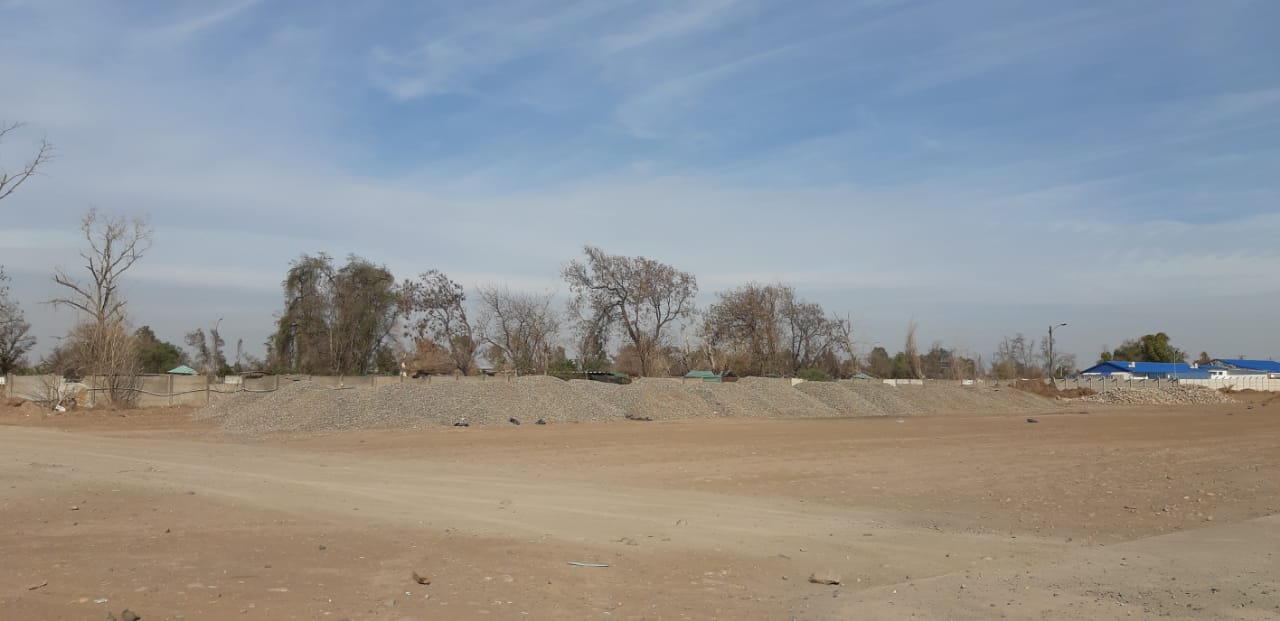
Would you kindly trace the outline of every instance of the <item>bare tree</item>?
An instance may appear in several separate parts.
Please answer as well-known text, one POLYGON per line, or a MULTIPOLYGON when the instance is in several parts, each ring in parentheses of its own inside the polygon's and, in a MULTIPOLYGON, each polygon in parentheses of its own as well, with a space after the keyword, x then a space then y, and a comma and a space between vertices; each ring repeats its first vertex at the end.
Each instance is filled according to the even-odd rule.
POLYGON ((82 372, 102 377, 112 405, 129 405, 136 396, 133 391, 140 365, 133 336, 129 330, 125 309, 126 301, 120 291, 120 279, 144 254, 151 244, 152 230, 143 217, 129 220, 122 216, 103 215, 91 208, 81 220, 81 228, 87 247, 81 251, 89 277, 88 282, 79 280, 60 267, 55 269, 54 282, 65 289, 64 296, 49 300, 56 307, 67 306, 80 312, 83 321, 73 329, 69 339, 74 361, 82 372))
POLYGON ((840 374, 846 376, 858 374, 861 370, 855 342, 853 336, 852 320, 847 314, 845 318, 838 318, 834 330, 837 347, 845 356, 846 373, 840 374))
POLYGON ((7 374, 24 364, 25 356, 36 344, 35 336, 29 335, 30 325, 25 319, 23 312, 19 305, 9 297, 8 277, 0 265, 0 375, 7 374))
POLYGON ((741 375, 759 375, 780 372, 780 343, 783 338, 780 322, 780 292, 778 287, 750 283, 739 288, 717 293, 718 301, 707 309, 704 315, 703 337, 709 349, 720 354, 715 356, 724 367, 712 369, 721 372, 732 370, 741 375))
MULTIPOLYGON (((26 353, 32 349, 36 343, 35 337, 29 335, 30 326, 18 304, 9 298, 8 277, 0 265, 0 373, 7 374, 23 363, 26 353)), ((42 139, 35 155, 30 159, 16 172, 10 173, 0 167, 0 200, 7 198, 23 183, 37 172, 53 155, 53 148, 47 141, 42 139)), ((0 123, 0 144, 6 135, 22 127, 21 123, 0 123)))
POLYGON ((787 373, 792 376, 805 369, 821 368, 832 376, 839 373, 838 359, 834 364, 829 361, 836 360, 835 351, 843 347, 842 336, 848 331, 841 325, 844 320, 827 317, 821 305, 803 301, 797 297, 794 288, 788 285, 779 285, 782 292, 780 309, 788 345, 787 373))
POLYGON ((570 305, 581 316, 589 317, 596 326, 607 326, 618 329, 634 347, 643 375, 654 375, 669 326, 694 313, 694 299, 698 291, 695 276, 668 265, 642 257, 629 257, 605 254, 600 248, 584 246, 585 262, 573 260, 561 272, 573 295, 570 305))
MULTIPOLYGON (((11 173, 0 168, 0 200, 5 199, 27 180, 38 172, 40 168, 54 156, 53 146, 46 140, 42 139, 34 155, 22 164, 20 168, 11 173)), ((12 123, 0 123, 0 143, 4 140, 5 136, 22 127, 22 123, 10 122, 12 123)))
POLYGON ((806 369, 819 368, 831 375, 839 375, 841 364, 838 353, 853 351, 849 325, 844 320, 827 316, 821 305, 801 300, 792 286, 781 283, 762 285, 751 283, 741 287, 717 294, 720 300, 705 312, 704 338, 710 351, 717 351, 726 368, 717 370, 730 370, 747 375, 782 374, 793 376, 806 369))
POLYGON ((226 366, 224 351, 225 341, 221 336, 216 325, 207 333, 201 327, 185 335, 185 343, 192 348, 193 360, 203 374, 211 380, 226 366))
POLYGON ((72 345, 73 360, 80 361, 80 369, 93 376, 94 388, 105 392, 112 407, 130 407, 136 404, 138 381, 141 365, 136 340, 123 319, 101 327, 89 322, 83 322, 74 329, 69 339, 72 345))
POLYGON ((1012 337, 1004 337, 998 345, 992 359, 992 375, 997 379, 1037 378, 1042 376, 1043 368, 1037 359, 1034 339, 1025 337, 1021 332, 1012 337))
POLYGON ((589 309, 573 308, 571 303, 567 316, 574 325, 578 355, 578 366, 584 371, 607 371, 614 365, 609 354, 609 339, 611 327, 606 316, 589 309), (586 315, 582 314, 584 310, 590 311, 586 315))
POLYGON ((153 233, 145 218, 126 219, 122 216, 101 215, 94 207, 81 219, 81 230, 88 247, 80 252, 91 280, 86 284, 59 267, 55 269, 54 282, 67 290, 64 297, 55 298, 49 302, 56 306, 67 306, 82 312, 100 328, 124 319, 125 300, 119 291, 120 277, 139 260, 150 247, 153 233))
POLYGON ((920 354, 918 348, 915 336, 918 326, 916 321, 913 319, 909 321, 903 352, 911 378, 919 379, 924 377, 920 354))
POLYGON ((1039 357, 1043 362, 1043 366, 1048 369, 1049 378, 1070 375, 1076 371, 1077 363, 1075 355, 1058 351, 1053 351, 1049 346, 1048 337, 1041 337, 1039 341, 1039 357))
MULTIPOLYGON (((407 323, 405 337, 415 343, 416 355, 427 361, 437 361, 441 350, 447 352, 455 371, 465 375, 471 374, 475 369, 479 343, 466 312, 464 287, 437 270, 430 270, 420 275, 417 281, 405 280, 400 287, 399 312, 407 323)), ((432 362, 432 366, 439 367, 439 362, 432 362)))
POLYGON ((476 329, 480 340, 499 350, 502 361, 518 373, 546 373, 553 354, 553 347, 559 332, 559 316, 552 306, 554 293, 539 294, 513 291, 505 287, 489 286, 478 288, 479 308, 476 329))

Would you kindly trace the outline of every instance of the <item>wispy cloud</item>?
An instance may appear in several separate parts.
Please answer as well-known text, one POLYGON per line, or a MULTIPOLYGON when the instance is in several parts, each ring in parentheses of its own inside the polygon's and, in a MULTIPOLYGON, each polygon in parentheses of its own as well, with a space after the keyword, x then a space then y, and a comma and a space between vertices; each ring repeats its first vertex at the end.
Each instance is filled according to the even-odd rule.
POLYGON ((693 34, 717 24, 734 6, 739 4, 738 0, 700 0, 692 3, 682 3, 645 18, 636 26, 622 32, 604 36, 601 42, 606 53, 616 53, 659 43, 673 38, 693 34))
POLYGON ((150 35, 157 39, 172 42, 184 40, 239 17, 258 4, 262 0, 238 0, 233 2, 224 2, 217 6, 196 15, 186 16, 151 31, 150 35))
MULTIPOLYGON (((785 46, 758 52, 667 79, 659 83, 648 85, 631 97, 622 101, 618 108, 618 120, 634 135, 643 138, 673 137, 670 131, 673 119, 689 115, 689 109, 697 105, 700 93, 721 81, 749 70, 754 67, 786 55, 795 46, 785 46)), ((688 130, 687 124, 681 124, 680 130, 688 130)))
MULTIPOLYGON (((1077 63, 1098 52, 1097 40, 1110 33, 1122 30, 1124 25, 1114 23, 1115 16, 1084 9, 1046 17, 1034 17, 997 24, 987 22, 987 27, 959 27, 954 23, 932 25, 938 28, 939 39, 920 52, 907 57, 907 70, 890 89, 893 94, 910 94, 990 74, 1006 68, 1018 66, 1044 66, 1050 62, 1056 64, 1064 60, 1077 63)), ((975 22, 988 21, 989 15, 979 12, 972 12, 957 8, 951 17, 978 26, 975 22)), ((918 17, 918 13, 907 13, 898 19, 918 17)))
MULTIPOLYGON (((436 267, 469 284, 502 282, 537 291, 557 287, 557 270, 586 243, 666 261, 697 273, 707 295, 745 280, 789 280, 836 311, 863 315, 865 328, 895 342, 909 314, 978 346, 1009 326, 1041 323, 1042 315, 1144 300, 1212 310, 1214 299, 1271 300, 1280 226, 1275 211, 1280 76, 1256 59, 1280 55, 1265 21, 1234 6, 1215 10, 1212 33, 1198 7, 1153 4, 1044 6, 977 3, 699 1, 691 4, 567 2, 319 4, 304 14, 265 1, 159 7, 145 14, 96 11, 54 1, 0 5, 0 17, 14 34, 0 39, 6 79, 0 110, 50 137, 63 156, 7 203, 0 257, 25 300, 46 299, 50 267, 75 264, 75 220, 87 207, 152 215, 159 231, 154 251, 129 280, 140 320, 177 334, 214 299, 251 343, 262 341, 280 301, 277 286, 290 259, 305 251, 364 255, 405 277, 436 267), (1185 34, 1198 55, 1168 62, 1185 34)), ((1113 327, 1070 321, 1086 349, 1112 338, 1113 327)), ((1202 326, 1204 340, 1233 341, 1244 329, 1202 326)), ((64 318, 39 316, 40 330, 53 335, 64 318)))
POLYGON ((508 64, 534 54, 545 54, 550 50, 566 47, 583 37, 580 27, 609 10, 605 3, 573 3, 566 5, 534 3, 529 5, 480 5, 472 10, 428 20, 407 42, 396 45, 381 43, 372 46, 369 51, 373 84, 398 101, 408 101, 428 96, 459 92, 474 92, 475 86, 508 64))
POLYGON ((1154 116, 1153 122, 1168 124, 1177 124, 1198 128, 1219 126, 1225 123, 1243 121, 1247 123, 1260 121, 1268 124, 1280 123, 1280 85, 1264 88, 1218 93, 1176 101, 1162 107, 1154 116))

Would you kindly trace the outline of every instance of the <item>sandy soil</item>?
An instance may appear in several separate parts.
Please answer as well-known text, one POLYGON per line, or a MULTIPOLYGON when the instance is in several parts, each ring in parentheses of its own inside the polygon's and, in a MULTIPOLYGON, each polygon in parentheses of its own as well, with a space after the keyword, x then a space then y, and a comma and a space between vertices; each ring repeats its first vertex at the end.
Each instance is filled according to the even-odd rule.
POLYGON ((1165 409, 1084 409, 1037 418, 976 416, 897 419, 641 422, 375 432, 228 440, 176 410, 62 416, 0 411, 0 618, 101 620, 128 607, 146 619, 857 619, 1123 618, 1280 619, 1280 407, 1270 397, 1249 396, 1240 405, 1165 409), (838 578, 841 585, 810 584, 813 575, 838 578), (608 564, 604 567, 570 567, 570 561, 608 564), (432 583, 416 584, 415 570, 432 583))

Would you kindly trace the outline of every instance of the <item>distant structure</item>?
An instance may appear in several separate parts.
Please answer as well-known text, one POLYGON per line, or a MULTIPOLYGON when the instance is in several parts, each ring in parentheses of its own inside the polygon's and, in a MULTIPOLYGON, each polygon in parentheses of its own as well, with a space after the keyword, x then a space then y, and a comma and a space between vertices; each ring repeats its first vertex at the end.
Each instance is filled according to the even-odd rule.
POLYGON ((1273 378, 1280 378, 1280 362, 1272 360, 1228 359, 1212 359, 1213 366, 1223 368, 1233 375, 1265 374, 1273 378))
POLYGON ((1104 361, 1080 372, 1081 378, 1100 377, 1119 379, 1209 379, 1211 368, 1207 367, 1199 367, 1183 363, 1169 363, 1114 361, 1104 361))
POLYGON ((1255 377, 1259 376, 1280 379, 1280 362, 1267 360, 1229 359, 1213 359, 1210 364, 1201 366, 1196 364, 1117 361, 1104 361, 1080 372, 1080 378, 1099 377, 1115 379, 1153 379, 1172 380, 1179 379, 1196 380, 1200 379, 1240 377, 1255 377))

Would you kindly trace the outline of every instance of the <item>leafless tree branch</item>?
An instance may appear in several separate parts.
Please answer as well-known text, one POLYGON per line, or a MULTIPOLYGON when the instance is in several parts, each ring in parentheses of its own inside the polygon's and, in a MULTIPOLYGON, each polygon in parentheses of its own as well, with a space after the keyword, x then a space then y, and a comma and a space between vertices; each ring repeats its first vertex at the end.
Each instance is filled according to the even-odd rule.
MULTIPOLYGON (((12 173, 0 169, 0 200, 5 199, 27 180, 38 172, 40 168, 53 158, 55 153, 52 144, 42 138, 35 154, 16 171, 12 173)), ((4 137, 11 132, 23 127, 23 123, 0 124, 0 142, 3 142, 4 137)))

